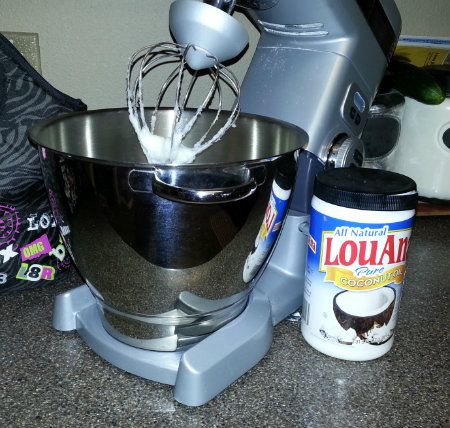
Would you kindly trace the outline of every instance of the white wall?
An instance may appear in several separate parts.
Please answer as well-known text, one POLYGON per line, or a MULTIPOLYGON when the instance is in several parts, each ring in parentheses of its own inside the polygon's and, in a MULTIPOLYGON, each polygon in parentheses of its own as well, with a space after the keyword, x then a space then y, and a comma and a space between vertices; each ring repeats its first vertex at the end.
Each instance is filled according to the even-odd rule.
MULTIPOLYGON (((0 0, 0 31, 38 32, 41 54, 42 73, 54 86, 72 96, 81 98, 91 108, 121 107, 125 105, 125 76, 129 56, 140 47, 160 41, 170 40, 168 28, 168 16, 169 0, 0 0)), ((450 0, 396 0, 403 17, 403 34, 445 36, 450 37, 450 0)), ((250 34, 250 47, 245 56, 231 68, 241 80, 244 76, 259 34, 242 14, 236 12, 235 16, 246 25, 250 34)))
POLYGON ((402 34, 417 35, 433 36, 450 37, 450 0, 396 0, 397 5, 402 15, 403 21, 403 25, 402 34))

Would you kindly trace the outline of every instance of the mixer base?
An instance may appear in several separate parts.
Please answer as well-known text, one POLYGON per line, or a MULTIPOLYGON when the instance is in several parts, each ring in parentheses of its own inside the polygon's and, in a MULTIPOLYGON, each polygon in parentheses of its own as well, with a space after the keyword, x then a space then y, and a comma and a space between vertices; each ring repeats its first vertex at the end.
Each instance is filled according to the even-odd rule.
POLYGON ((268 298, 256 289, 251 293, 247 307, 241 315, 200 342, 183 351, 163 352, 145 350, 122 343, 108 334, 102 324, 95 299, 86 284, 57 296, 54 309, 53 324, 54 328, 61 331, 69 331, 76 330, 90 348, 108 362, 128 372, 144 378, 174 386, 174 398, 181 403, 192 406, 202 405, 213 398, 260 361, 268 351, 272 342, 273 330, 271 308, 268 298))

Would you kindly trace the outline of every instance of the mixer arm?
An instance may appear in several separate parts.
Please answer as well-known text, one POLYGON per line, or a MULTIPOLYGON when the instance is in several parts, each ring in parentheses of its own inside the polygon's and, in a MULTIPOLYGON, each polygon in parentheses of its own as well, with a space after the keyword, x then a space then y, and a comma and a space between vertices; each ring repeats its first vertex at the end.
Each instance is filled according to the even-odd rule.
POLYGON ((305 130, 311 138, 307 150, 326 162, 332 144, 339 136, 360 137, 367 119, 368 111, 400 34, 401 19, 394 0, 177 0, 171 4, 170 27, 177 42, 184 45, 192 43, 205 48, 222 62, 236 57, 248 42, 246 29, 227 12, 232 12, 234 6, 247 8, 247 13, 261 33, 258 45, 241 87, 240 105, 243 112, 265 116, 291 123, 305 130))
POLYGON ((231 14, 236 6, 256 10, 265 10, 271 8, 277 4, 280 0, 175 0, 170 6, 169 23, 170 29, 177 43, 183 46, 195 46, 201 48, 197 51, 193 50, 186 56, 186 61, 191 68, 195 70, 206 69, 234 58, 241 53, 248 43, 248 35, 246 30, 231 14))
POLYGON ((186 63, 194 70, 207 69, 236 57, 248 45, 248 35, 245 27, 227 12, 232 12, 236 0, 209 0, 205 2, 198 0, 176 0, 170 5, 169 24, 172 35, 179 45, 195 47, 186 56, 186 63))
MULTIPOLYGON (((192 10, 199 5, 233 19, 228 13, 235 7, 245 7, 247 13, 261 34, 258 44, 241 86, 240 105, 242 112, 264 116, 290 123, 306 131, 309 137, 309 143, 302 156, 309 156, 306 163, 316 165, 313 170, 323 168, 327 163, 336 167, 359 164, 363 161, 362 144, 359 138, 367 120, 369 109, 396 45, 401 29, 401 18, 394 0, 203 0, 177 0, 171 5, 182 4, 189 5, 192 10)), ((310 200, 311 183, 307 183, 299 174, 291 208, 304 212, 310 200)), ((222 35, 217 36, 219 50, 230 43, 229 39, 234 30, 223 21, 223 25, 213 25, 222 35)), ((196 33, 195 29, 187 35, 192 38, 196 33)))

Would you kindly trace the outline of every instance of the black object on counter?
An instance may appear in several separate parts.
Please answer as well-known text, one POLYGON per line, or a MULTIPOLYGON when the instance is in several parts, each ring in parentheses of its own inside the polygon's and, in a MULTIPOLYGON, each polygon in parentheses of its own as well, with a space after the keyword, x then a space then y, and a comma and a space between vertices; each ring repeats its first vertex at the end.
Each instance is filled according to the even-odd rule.
POLYGON ((30 144, 27 139, 27 129, 40 120, 63 113, 82 110, 86 110, 86 106, 81 100, 72 98, 55 89, 33 68, 13 45, 0 33, 0 294, 17 290, 32 288, 55 281, 58 271, 65 269, 70 263, 53 219, 44 184, 39 161, 38 149, 30 144))

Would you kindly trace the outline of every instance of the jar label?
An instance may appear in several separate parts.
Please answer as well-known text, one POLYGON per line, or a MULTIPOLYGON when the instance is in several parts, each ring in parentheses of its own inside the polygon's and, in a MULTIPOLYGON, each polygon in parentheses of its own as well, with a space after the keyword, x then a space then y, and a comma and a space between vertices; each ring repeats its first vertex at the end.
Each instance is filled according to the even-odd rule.
MULTIPOLYGON (((324 282, 331 282, 341 288, 349 290, 366 290, 375 289, 393 283, 400 284, 404 281, 406 254, 409 240, 411 233, 411 228, 404 229, 390 230, 387 224, 379 228, 346 226, 339 226, 333 231, 324 231, 321 236, 320 250, 319 271, 325 273, 324 282)), ((314 240, 311 236, 310 241, 314 240)))
POLYGON ((406 258, 411 232, 413 217, 399 222, 373 224, 361 222, 346 221, 322 214, 313 208, 311 212, 311 217, 302 320, 302 331, 317 338, 339 345, 379 345, 387 342, 393 336, 406 268, 406 258))

